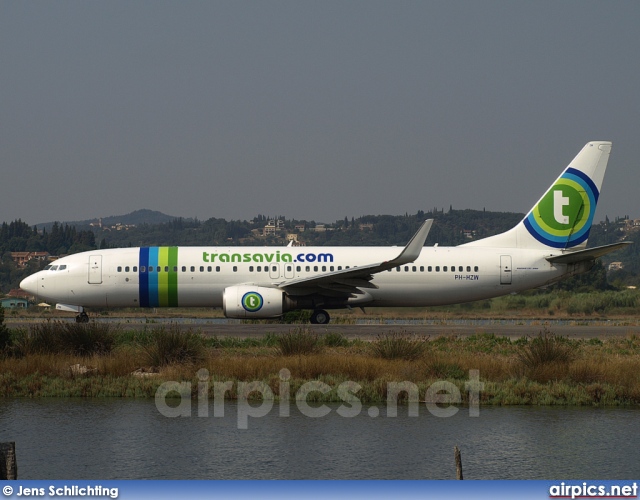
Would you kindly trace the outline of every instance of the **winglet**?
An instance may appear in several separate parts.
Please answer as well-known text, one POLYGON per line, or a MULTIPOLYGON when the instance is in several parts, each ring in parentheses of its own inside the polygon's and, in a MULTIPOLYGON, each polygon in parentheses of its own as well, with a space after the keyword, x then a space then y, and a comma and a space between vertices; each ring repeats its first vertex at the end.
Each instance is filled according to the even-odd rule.
POLYGON ((434 219, 427 219, 407 244, 401 253, 396 258, 382 264, 386 268, 391 268, 415 261, 419 256, 423 247, 432 225, 434 219))

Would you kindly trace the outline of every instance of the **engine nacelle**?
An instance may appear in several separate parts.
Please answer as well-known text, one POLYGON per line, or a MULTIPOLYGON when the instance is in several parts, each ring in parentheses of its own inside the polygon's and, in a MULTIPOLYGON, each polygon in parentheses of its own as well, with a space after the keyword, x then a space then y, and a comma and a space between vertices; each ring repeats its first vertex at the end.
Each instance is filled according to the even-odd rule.
POLYGON ((223 310, 226 317, 231 318, 249 319, 272 318, 280 316, 285 312, 284 304, 285 302, 285 294, 281 289, 274 288, 244 285, 225 288, 223 295, 223 310))

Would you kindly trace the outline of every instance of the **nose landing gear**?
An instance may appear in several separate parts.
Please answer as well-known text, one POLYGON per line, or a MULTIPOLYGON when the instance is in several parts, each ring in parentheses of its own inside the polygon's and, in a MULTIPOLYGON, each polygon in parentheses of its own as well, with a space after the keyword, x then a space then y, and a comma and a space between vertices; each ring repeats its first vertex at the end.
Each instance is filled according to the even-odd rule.
POLYGON ((89 317, 86 312, 83 311, 83 312, 76 316, 76 323, 88 323, 89 321, 89 317))

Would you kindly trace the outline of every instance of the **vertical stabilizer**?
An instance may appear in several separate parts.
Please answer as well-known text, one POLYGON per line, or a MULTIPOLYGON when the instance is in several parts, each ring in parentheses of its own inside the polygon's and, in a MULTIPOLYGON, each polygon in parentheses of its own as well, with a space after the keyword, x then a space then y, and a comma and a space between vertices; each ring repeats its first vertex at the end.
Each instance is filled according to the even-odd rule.
POLYGON ((578 250, 586 246, 608 160, 610 155, 612 143, 604 141, 592 141, 587 144, 517 226, 507 232, 468 244, 465 246, 505 247, 578 250))

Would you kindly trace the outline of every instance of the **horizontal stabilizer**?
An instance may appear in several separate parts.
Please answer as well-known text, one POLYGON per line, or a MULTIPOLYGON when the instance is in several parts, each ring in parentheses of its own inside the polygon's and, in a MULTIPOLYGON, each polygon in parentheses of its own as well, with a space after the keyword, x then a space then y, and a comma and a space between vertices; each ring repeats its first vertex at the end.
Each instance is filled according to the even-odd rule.
POLYGON ((548 257, 546 258, 550 263, 565 264, 571 264, 586 261, 593 260, 604 255, 622 248, 628 245, 632 244, 632 242, 619 242, 621 243, 616 243, 588 249, 565 253, 565 254, 548 257))

